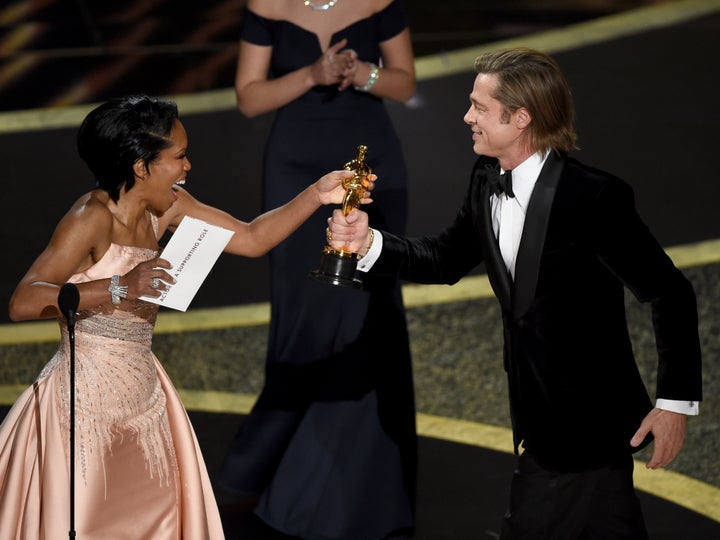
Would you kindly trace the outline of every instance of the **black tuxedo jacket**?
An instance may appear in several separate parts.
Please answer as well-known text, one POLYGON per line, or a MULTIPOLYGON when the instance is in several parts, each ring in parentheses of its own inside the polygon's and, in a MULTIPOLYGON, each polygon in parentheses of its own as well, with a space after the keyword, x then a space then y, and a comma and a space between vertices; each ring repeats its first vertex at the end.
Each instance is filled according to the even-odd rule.
POLYGON ((634 450, 628 443, 653 405, 635 363, 625 317, 624 288, 629 289, 639 301, 650 303, 659 360, 656 396, 663 399, 701 401, 701 365, 696 302, 693 287, 672 262, 635 211, 633 190, 618 178, 551 151, 543 167, 530 199, 516 263, 515 282, 506 271, 492 227, 485 164, 496 164, 496 160, 480 156, 475 166, 466 198, 453 223, 437 236, 407 239, 383 232, 383 250, 370 272, 398 274, 401 279, 423 283, 455 283, 481 262, 485 263, 488 277, 502 308, 504 331, 504 366, 508 376, 515 448, 521 443, 546 467, 564 472, 600 467, 634 450))

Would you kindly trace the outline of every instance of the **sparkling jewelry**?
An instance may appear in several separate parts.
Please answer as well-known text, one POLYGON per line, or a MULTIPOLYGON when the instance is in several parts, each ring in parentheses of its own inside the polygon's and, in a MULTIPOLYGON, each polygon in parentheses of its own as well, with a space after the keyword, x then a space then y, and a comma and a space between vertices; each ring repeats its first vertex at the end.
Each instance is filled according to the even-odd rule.
POLYGON ((314 11, 326 11, 333 7, 339 0, 332 0, 322 5, 316 4, 310 0, 304 0, 304 5, 308 7, 314 11))
POLYGON ((127 297, 128 286, 120 286, 119 283, 121 276, 117 275, 112 275, 111 280, 107 290, 111 293, 111 299, 113 304, 118 305, 121 303, 122 299, 127 297))
POLYGON ((326 239, 329 245, 332 241, 332 233, 330 229, 328 228, 326 228, 326 239))
POLYGON ((369 241, 366 250, 366 254, 369 252, 373 244, 374 240, 374 231, 371 227, 369 230, 369 241))
POLYGON ((158 288, 160 283, 160 279, 156 277, 152 279, 152 288, 156 289, 158 288))
POLYGON ((359 91, 368 92, 376 82, 379 78, 379 70, 378 66, 373 63, 368 63, 371 69, 371 71, 367 81, 364 86, 354 86, 355 89, 359 91))

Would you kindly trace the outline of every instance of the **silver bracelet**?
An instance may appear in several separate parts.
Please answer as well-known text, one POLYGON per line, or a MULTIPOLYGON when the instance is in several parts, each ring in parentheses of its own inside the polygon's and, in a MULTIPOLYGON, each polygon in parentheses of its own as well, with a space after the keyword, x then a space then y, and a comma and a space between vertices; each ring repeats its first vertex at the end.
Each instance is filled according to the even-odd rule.
POLYGON ((108 290, 111 294, 111 299, 113 304, 118 305, 121 303, 122 299, 127 297, 128 286, 120 286, 119 283, 121 276, 119 275, 113 275, 111 278, 110 285, 108 286, 108 290))
POLYGON ((377 81, 379 78, 379 70, 378 66, 373 63, 368 62, 369 66, 371 67, 371 71, 367 81, 364 86, 354 86, 355 89, 359 91, 368 92, 377 81))

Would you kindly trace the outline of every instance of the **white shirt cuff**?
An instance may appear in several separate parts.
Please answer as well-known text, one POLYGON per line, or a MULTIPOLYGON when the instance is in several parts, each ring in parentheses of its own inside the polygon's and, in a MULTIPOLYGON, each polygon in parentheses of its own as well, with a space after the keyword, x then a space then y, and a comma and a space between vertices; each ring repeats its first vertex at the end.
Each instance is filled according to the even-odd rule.
POLYGON ((699 415, 699 401, 685 401, 662 399, 656 399, 656 407, 660 409, 667 410, 678 413, 689 415, 699 415))
POLYGON ((357 270, 364 272, 368 272, 372 267, 379 257, 382 250, 383 242, 382 234, 377 230, 373 229, 374 238, 371 246, 365 256, 360 259, 357 264, 357 270))

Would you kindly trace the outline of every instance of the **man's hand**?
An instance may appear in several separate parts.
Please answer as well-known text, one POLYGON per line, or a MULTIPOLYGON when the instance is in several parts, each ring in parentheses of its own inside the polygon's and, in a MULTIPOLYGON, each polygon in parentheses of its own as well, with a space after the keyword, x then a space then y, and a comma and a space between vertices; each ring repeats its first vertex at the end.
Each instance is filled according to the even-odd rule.
POLYGON ((643 420, 640 427, 633 437, 630 442, 631 446, 636 447, 640 445, 648 433, 652 432, 654 439, 654 449, 651 458, 645 466, 650 469, 656 469, 668 465, 679 453, 683 445, 686 431, 686 424, 687 418, 685 414, 654 408, 643 420))
POLYGON ((361 257, 365 255, 369 246, 369 232, 368 217, 367 213, 358 209, 354 209, 345 216, 341 209, 336 209, 333 213, 332 218, 328 219, 328 238, 332 247, 357 253, 361 257))

